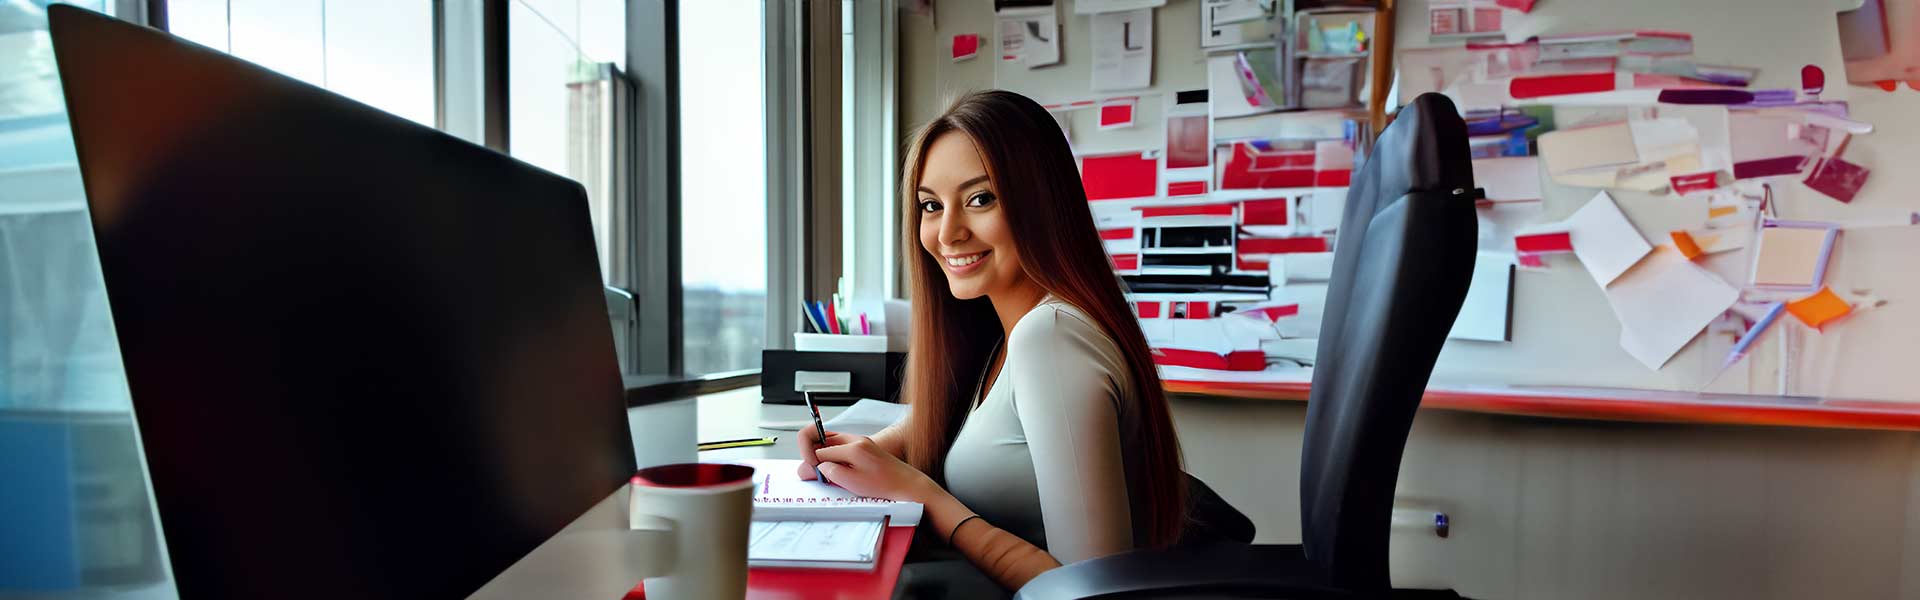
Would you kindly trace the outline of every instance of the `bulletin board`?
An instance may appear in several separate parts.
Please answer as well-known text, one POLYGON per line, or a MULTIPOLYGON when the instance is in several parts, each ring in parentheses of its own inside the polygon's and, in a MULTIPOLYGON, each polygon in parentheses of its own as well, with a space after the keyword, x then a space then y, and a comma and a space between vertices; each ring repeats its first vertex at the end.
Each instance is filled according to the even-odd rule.
MULTIPOLYGON (((1512 280, 1510 342, 1449 340, 1434 373, 1435 384, 1607 388, 1908 401, 1920 402, 1920 389, 1906 373, 1920 351, 1920 228, 1844 231, 1837 243, 1825 278, 1834 288, 1865 291, 1887 302, 1818 331, 1793 324, 1773 328, 1740 364, 1714 378, 1735 339, 1702 334, 1658 370, 1650 369, 1620 348, 1620 327, 1601 289, 1573 257, 1549 257, 1546 269, 1516 273, 1512 280)), ((1505 24, 1510 38, 1545 33, 1656 29, 1691 33, 1696 62, 1758 68, 1754 89, 1798 89, 1801 66, 1815 64, 1828 74, 1823 99, 1848 101, 1853 119, 1874 124, 1873 133, 1853 137, 1845 157, 1873 169, 1871 178, 1851 204, 1840 204, 1791 181, 1771 185, 1781 219, 1843 221, 1920 211, 1920 171, 1899 163, 1920 147, 1920 93, 1903 87, 1895 92, 1846 85, 1835 13, 1855 7, 1859 0, 1619 0, 1611 2, 1538 1, 1530 13, 1505 24)), ((1086 19, 1074 14, 1073 0, 1060 0, 1063 62, 1036 70, 995 60, 995 18, 989 2, 938 2, 934 20, 907 18, 903 45, 902 114, 910 124, 931 117, 956 92, 1000 86, 1047 103, 1103 96, 1090 90, 1085 49, 1086 19), (956 33, 982 34, 979 57, 956 63, 947 55, 947 41, 956 33)), ((1153 85, 1141 97, 1208 87, 1207 51, 1199 46, 1199 0, 1170 0, 1155 12, 1153 85)), ((1093 111, 1076 111, 1070 124, 1077 153, 1088 154, 1160 146, 1162 107, 1142 101, 1131 130, 1096 131, 1093 111)), ((1698 226, 1699 211, 1668 195, 1609 190, 1619 207, 1648 241, 1664 239, 1668 231, 1698 226)), ((1460 38, 1429 39, 1428 0, 1397 1, 1396 50, 1461 43, 1460 38)), ((1598 190, 1557 185, 1542 178, 1541 219, 1559 221, 1585 205, 1598 190)), ((1280 125, 1261 117, 1215 122, 1214 138, 1265 133, 1280 125)), ((1744 256, 1711 257, 1705 265, 1732 280, 1748 263, 1744 256)))
MULTIPOLYGON (((1815 64, 1828 75, 1822 99, 1847 101, 1853 119, 1874 124, 1874 132, 1852 137, 1845 158, 1873 169, 1870 179, 1850 204, 1839 203, 1790 180, 1772 185, 1780 219, 1845 222, 1920 210, 1920 170, 1903 167, 1920 147, 1920 93, 1902 86, 1896 92, 1846 85, 1835 13, 1859 6, 1859 0, 1617 0, 1603 3, 1541 0, 1526 18, 1509 20, 1509 39, 1560 32, 1654 29, 1691 33, 1696 62, 1758 68, 1752 89, 1799 89, 1801 67, 1815 64)), ((1920 402, 1920 388, 1911 372, 1920 341, 1920 228, 1848 229, 1840 235, 1824 279, 1835 288, 1867 291, 1887 302, 1816 331, 1792 322, 1771 328, 1748 357, 1704 389, 1712 392, 1920 402)), ((1615 344, 1621 330, 1599 288, 1573 258, 1555 258, 1545 271, 1518 273, 1513 286, 1512 342, 1502 344, 1450 341, 1435 371, 1435 382, 1624 388, 1695 391, 1714 376, 1735 340, 1729 335, 1698 337, 1659 371, 1650 371, 1615 344)), ((1699 225, 1698 210, 1672 196, 1608 190, 1645 238, 1658 241, 1670 231, 1699 225)), ((1459 42, 1429 39, 1428 0, 1399 1, 1397 41, 1400 50, 1459 42)), ((1544 218, 1557 221, 1583 206, 1597 190, 1542 182, 1544 218)), ((1746 254, 1735 252, 1706 264, 1732 282, 1748 264, 1746 254)))

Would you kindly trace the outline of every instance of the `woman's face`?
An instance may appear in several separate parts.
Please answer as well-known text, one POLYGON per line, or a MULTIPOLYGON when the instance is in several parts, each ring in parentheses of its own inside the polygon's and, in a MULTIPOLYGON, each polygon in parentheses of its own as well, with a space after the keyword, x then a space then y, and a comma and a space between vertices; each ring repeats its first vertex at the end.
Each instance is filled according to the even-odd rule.
POLYGON ((1021 258, 1013 244, 1011 231, 997 193, 989 180, 986 166, 970 137, 963 133, 950 131, 937 137, 928 148, 918 188, 919 235, 922 246, 941 267, 947 278, 952 294, 961 300, 999 294, 1032 285, 1021 267, 1021 258))

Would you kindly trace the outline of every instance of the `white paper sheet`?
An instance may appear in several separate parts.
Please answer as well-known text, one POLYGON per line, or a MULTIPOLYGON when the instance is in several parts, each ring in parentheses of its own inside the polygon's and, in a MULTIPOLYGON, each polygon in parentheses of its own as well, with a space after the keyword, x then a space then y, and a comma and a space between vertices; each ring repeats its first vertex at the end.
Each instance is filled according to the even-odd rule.
POLYGON ((1075 14, 1088 15, 1102 13, 1160 7, 1166 5, 1166 0, 1078 0, 1075 4, 1075 14))
POLYGON ((1473 159, 1472 164, 1475 183, 1484 190, 1487 199, 1495 201, 1512 201, 1539 200, 1543 197, 1542 193, 1539 161, 1537 156, 1473 159))
POLYGON ((1620 345, 1631 355, 1650 369, 1657 371, 1710 323, 1734 304, 1739 295, 1738 291, 1711 273, 1693 264, 1668 244, 1653 249, 1631 270, 1621 275, 1604 293, 1621 324, 1620 345))
POLYGON ((1148 88, 1151 84, 1153 37, 1152 33, 1153 9, 1140 9, 1130 11, 1103 13, 1089 17, 1090 27, 1089 37, 1092 50, 1091 89, 1095 91, 1110 91, 1148 88))
POLYGON ((1610 195, 1602 191, 1581 209, 1568 218, 1566 222, 1574 252, 1599 286, 1605 288, 1649 252, 1652 247, 1618 208, 1610 195))
POLYGON ((862 399, 823 424, 828 431, 871 436, 885 428, 904 419, 908 411, 907 405, 870 399, 862 399))
POLYGON ((863 564, 876 561, 882 527, 880 520, 862 521, 755 521, 751 523, 748 557, 750 564, 772 562, 833 562, 863 564))
POLYGON ((999 18, 999 28, 1001 39, 1001 60, 1021 64, 1030 69, 1058 64, 1061 60, 1060 37, 1061 33, 1055 11, 1050 9, 1040 12, 1003 15, 999 18))
POLYGON ((1510 341, 1510 304, 1514 262, 1513 256, 1505 253, 1481 251, 1477 255, 1469 292, 1447 337, 1454 339, 1499 342, 1510 341))

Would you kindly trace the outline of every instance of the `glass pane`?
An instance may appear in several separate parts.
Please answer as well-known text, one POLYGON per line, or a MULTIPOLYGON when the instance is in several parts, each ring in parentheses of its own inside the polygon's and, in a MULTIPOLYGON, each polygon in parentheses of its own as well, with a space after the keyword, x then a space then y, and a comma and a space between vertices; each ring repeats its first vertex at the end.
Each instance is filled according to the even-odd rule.
POLYGON ((603 281, 611 281, 609 268, 613 264, 611 164, 612 123, 611 104, 612 89, 607 73, 581 53, 577 44, 534 8, 523 2, 512 2, 508 10, 509 147, 511 156, 580 182, 587 189, 598 247, 603 281))
POLYGON ((322 0, 229 0, 231 54, 315 85, 326 86, 322 0))
POLYGON ((434 79, 432 6, 429 0, 330 0, 325 3, 324 58, 327 88, 424 125, 434 126, 436 111, 434 79))
POLYGON ((681 3, 679 39, 687 43, 679 54, 680 79, 683 357, 686 372, 693 375, 760 367, 760 352, 765 346, 767 255, 766 237, 766 156, 762 67, 762 6, 754 0, 681 3))
MULTIPOLYGON (((71 136, 65 116, 44 10, 35 2, 0 2, 0 257, 0 482, 0 597, 69 598, 173 598, 177 595, 165 570, 162 543, 135 435, 130 401, 99 268, 71 136)), ((106 8, 98 1, 78 4, 96 10, 106 8)))
POLYGON ((624 71, 626 67, 626 6, 624 0, 582 0, 580 10, 582 51, 594 62, 611 62, 624 71))
POLYGON ((435 75, 433 69, 432 0, 168 0, 169 31, 186 39, 220 50, 428 126, 436 123, 435 75))
POLYGON ((229 39, 228 9, 226 0, 169 0, 167 7, 168 30, 175 35, 224 52, 230 50, 229 39))

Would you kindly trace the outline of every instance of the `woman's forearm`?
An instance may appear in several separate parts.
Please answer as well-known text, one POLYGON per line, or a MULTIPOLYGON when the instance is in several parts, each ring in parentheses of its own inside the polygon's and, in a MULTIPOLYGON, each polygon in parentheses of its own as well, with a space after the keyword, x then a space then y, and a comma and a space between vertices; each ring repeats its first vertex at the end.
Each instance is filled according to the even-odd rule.
POLYGON ((943 488, 933 486, 919 499, 925 506, 924 520, 944 540, 951 534, 950 543, 973 564, 1007 589, 1016 590, 1041 573, 1059 566, 1059 562, 1047 552, 983 519, 966 520, 975 514, 943 488))

